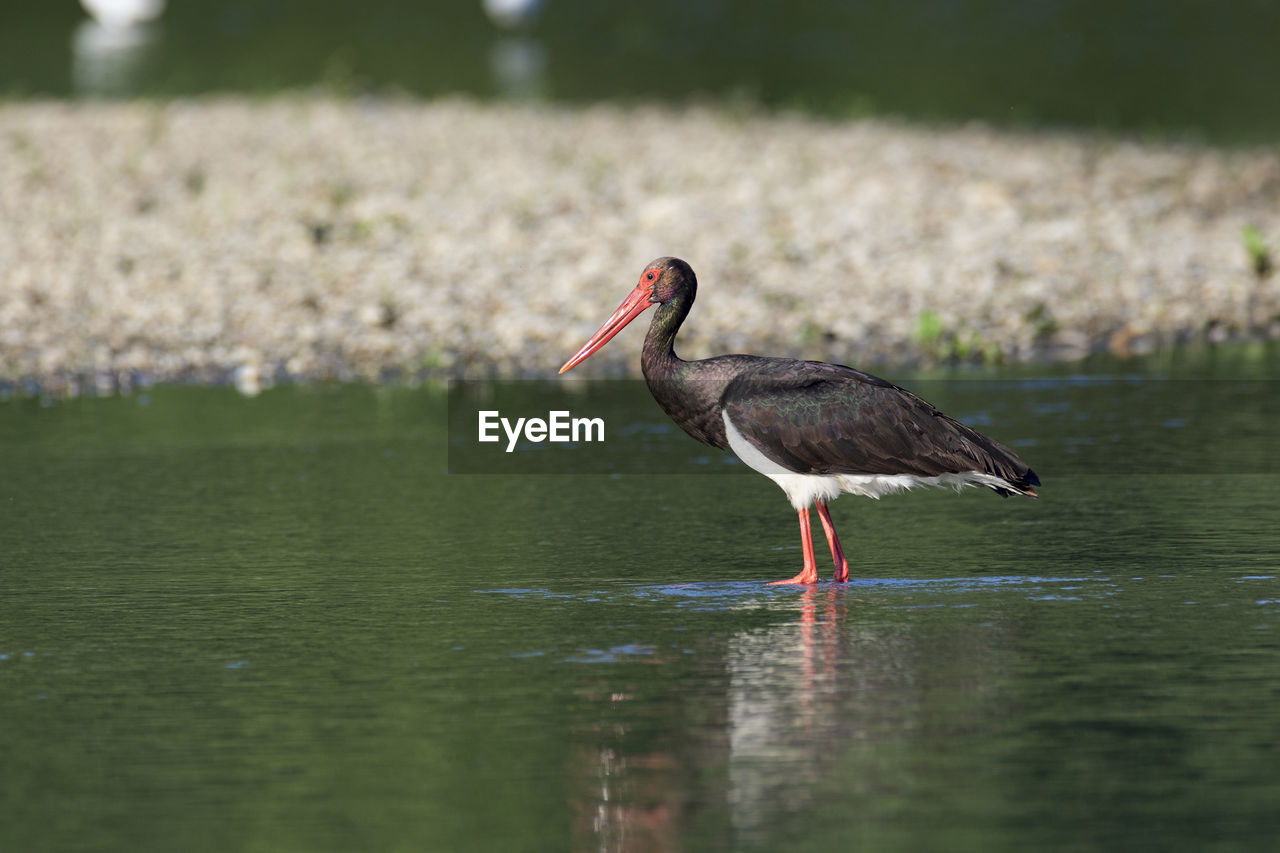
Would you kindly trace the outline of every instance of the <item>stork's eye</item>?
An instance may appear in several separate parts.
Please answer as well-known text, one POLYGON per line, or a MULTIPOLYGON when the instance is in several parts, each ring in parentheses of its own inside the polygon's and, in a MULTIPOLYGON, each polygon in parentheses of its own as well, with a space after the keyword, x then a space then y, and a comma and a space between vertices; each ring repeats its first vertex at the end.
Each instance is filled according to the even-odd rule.
POLYGON ((652 282, 656 280, 656 273, 651 270, 646 273, 646 281, 652 282))

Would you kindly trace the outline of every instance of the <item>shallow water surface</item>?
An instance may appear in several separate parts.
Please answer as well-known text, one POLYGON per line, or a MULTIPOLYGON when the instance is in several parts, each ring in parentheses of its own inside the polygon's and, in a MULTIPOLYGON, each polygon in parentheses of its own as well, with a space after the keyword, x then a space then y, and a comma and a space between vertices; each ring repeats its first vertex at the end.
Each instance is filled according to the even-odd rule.
POLYGON ((843 117, 878 113, 935 121, 983 120, 1001 125, 1069 125, 1144 133, 1158 131, 1273 144, 1280 134, 1280 119, 1269 104, 1280 66, 1270 35, 1280 26, 1280 9, 1269 3, 1167 3, 1078 0, 1070 4, 940 0, 858 3, 818 0, 743 7, 705 0, 674 2, 461 2, 409 4, 392 0, 258 0, 186 0, 168 3, 162 18, 146 26, 123 31, 94 24, 74 2, 11 4, 0 32, 0 93, 11 96, 161 96, 267 92, 318 87, 337 93, 384 92, 552 100, 564 102, 702 99, 741 108, 756 103, 843 117), (497 28, 481 10, 491 6, 542 8, 525 26, 497 28))
MULTIPOLYGON (((571 850, 1272 849, 1280 827, 1280 542, 1274 442, 1258 432, 1228 460, 1177 474, 1093 472, 1058 459, 1068 436, 1155 446, 1198 425, 1135 417, 1138 428, 1076 414, 1112 409, 1126 382, 1074 382, 1066 407, 1024 400, 1025 383, 995 383, 984 429, 1019 447, 1046 479, 1040 502, 937 492, 832 505, 856 574, 850 585, 766 586, 799 568, 795 515, 773 485, 759 476, 643 475, 608 476, 446 475, 445 395, 436 389, 278 388, 248 400, 228 390, 160 387, 127 398, 0 402, 0 560, 0 798, 6 850, 571 850)), ((650 402, 633 413, 635 424, 662 423, 650 402)))

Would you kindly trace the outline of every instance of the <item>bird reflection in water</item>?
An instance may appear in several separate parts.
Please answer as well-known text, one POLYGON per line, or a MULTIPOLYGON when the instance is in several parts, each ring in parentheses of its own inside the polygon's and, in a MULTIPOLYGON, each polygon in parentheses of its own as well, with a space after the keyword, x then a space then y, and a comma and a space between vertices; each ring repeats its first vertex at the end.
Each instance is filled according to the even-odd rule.
POLYGON ((729 671, 729 806, 734 830, 740 837, 756 835, 780 814, 804 808, 812 798, 815 784, 827 776, 853 729, 841 712, 842 698, 849 688, 849 626, 846 620, 849 597, 843 587, 807 588, 799 598, 799 619, 789 624, 736 635, 730 643, 727 664, 729 671))
MULTIPOLYGON (((680 841, 685 812, 693 799, 687 787, 689 766, 697 766, 697 760, 690 762, 684 745, 677 741, 688 736, 677 728, 666 726, 654 731, 651 717, 634 700, 637 694, 630 687, 614 691, 593 687, 581 690, 582 713, 572 732, 573 743, 569 753, 572 798, 573 850, 606 853, 632 853, 636 851, 672 851, 684 849, 680 841)), ((661 653, 647 659, 656 664, 670 663, 661 653)))
MULTIPOLYGON (((853 597, 845 587, 808 588, 797 597, 797 617, 782 624, 725 637, 719 650, 701 649, 700 658, 721 662, 714 670, 696 675, 696 686, 681 678, 669 698, 668 711, 655 720, 652 702, 633 702, 634 692, 584 691, 582 714, 574 732, 570 755, 574 849, 598 851, 663 851, 684 849, 683 838, 724 835, 724 847, 759 836, 785 814, 806 808, 858 729, 841 709, 850 691, 877 679, 856 671, 866 663, 856 660, 847 609, 853 597)), ((881 659, 873 668, 901 664, 881 659)), ((884 636, 871 639, 879 648, 884 636)))
POLYGON ((681 811, 687 802, 681 786, 683 774, 674 753, 660 751, 628 755, 604 744, 594 748, 578 744, 573 755, 573 762, 578 768, 594 767, 594 776, 578 780, 579 784, 595 782, 593 795, 577 797, 573 803, 574 839, 573 849, 579 851, 589 850, 604 853, 633 853, 637 851, 673 851, 682 849, 680 842, 681 811))

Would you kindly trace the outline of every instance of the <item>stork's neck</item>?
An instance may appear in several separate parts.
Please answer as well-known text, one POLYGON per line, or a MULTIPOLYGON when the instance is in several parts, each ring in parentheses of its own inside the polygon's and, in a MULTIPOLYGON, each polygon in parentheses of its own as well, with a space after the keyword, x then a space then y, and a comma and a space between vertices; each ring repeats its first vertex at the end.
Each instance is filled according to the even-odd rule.
POLYGON ((660 407, 687 433, 695 439, 721 449, 728 449, 720 401, 729 382, 741 373, 745 356, 722 356, 710 359, 687 361, 680 359, 674 351, 674 340, 693 303, 693 294, 686 290, 668 303, 658 306, 645 339, 641 362, 647 386, 660 407))
POLYGON ((674 352, 674 343, 677 332, 688 314, 693 302, 692 296, 687 293, 681 293, 669 302, 658 306, 652 320, 643 345, 641 364, 644 376, 649 380, 672 376, 684 362, 674 352))

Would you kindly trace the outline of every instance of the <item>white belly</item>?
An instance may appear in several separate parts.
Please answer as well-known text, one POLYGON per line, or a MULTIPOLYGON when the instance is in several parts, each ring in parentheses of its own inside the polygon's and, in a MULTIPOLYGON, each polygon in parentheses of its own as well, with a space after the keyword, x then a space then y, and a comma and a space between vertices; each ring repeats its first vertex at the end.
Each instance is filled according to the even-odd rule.
POLYGON ((745 438, 724 411, 723 418, 730 448, 746 465, 777 483, 797 511, 804 509, 817 501, 829 502, 845 492, 877 499, 884 495, 922 486, 937 487, 949 486, 958 489, 968 486, 982 485, 995 488, 1008 485, 1001 478, 977 471, 941 474, 936 476, 921 476, 909 474, 797 474, 771 460, 745 438))

